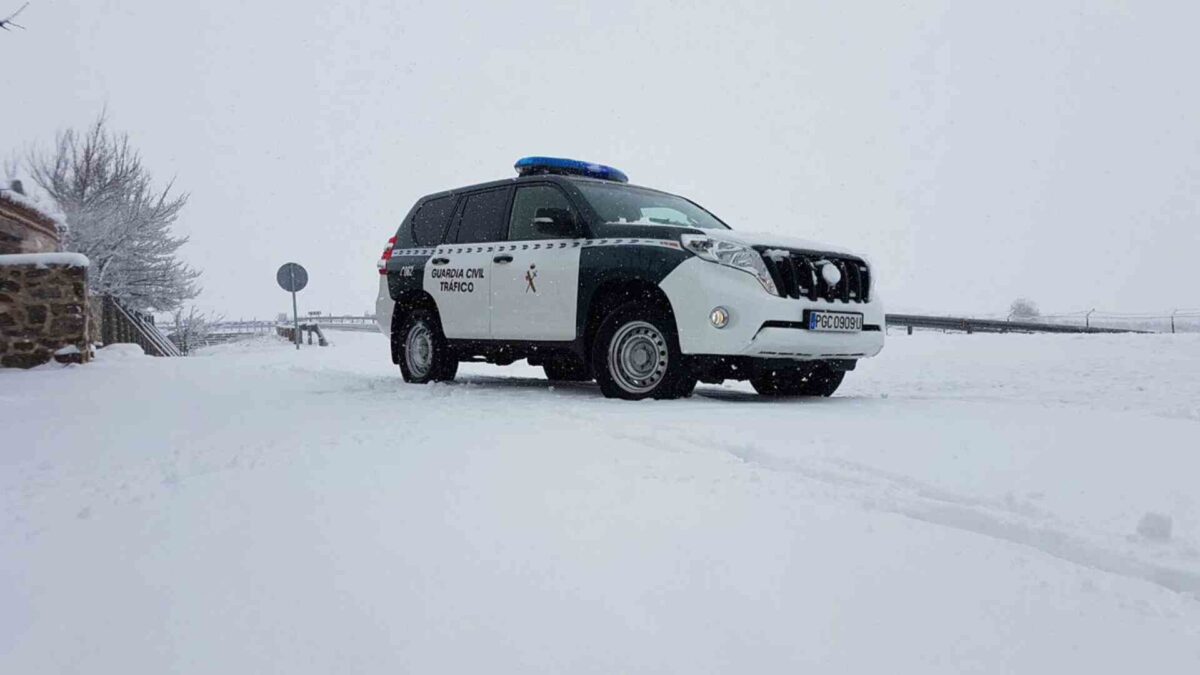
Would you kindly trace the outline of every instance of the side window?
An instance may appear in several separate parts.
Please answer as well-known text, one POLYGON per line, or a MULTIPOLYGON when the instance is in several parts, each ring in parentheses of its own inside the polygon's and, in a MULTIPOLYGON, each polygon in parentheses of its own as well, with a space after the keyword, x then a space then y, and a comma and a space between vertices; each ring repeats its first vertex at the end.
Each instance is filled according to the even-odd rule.
POLYGON ((427 201, 414 216, 412 228, 414 244, 418 246, 435 246, 441 244, 443 235, 455 205, 456 197, 448 196, 427 201))
POLYGON ((512 241, 523 240, 566 238, 577 236, 578 219, 573 208, 564 193, 553 185, 535 185, 518 187, 515 194, 507 238, 512 241), (550 218, 558 222, 558 229, 534 228, 534 218, 550 218))
POLYGON ((463 209, 457 237, 457 243, 477 243, 499 241, 503 239, 506 223, 509 190, 504 189, 476 193, 468 195, 463 209))
POLYGON ((393 248, 400 249, 414 248, 416 245, 412 235, 412 220, 408 218, 405 219, 396 233, 396 239, 393 248))

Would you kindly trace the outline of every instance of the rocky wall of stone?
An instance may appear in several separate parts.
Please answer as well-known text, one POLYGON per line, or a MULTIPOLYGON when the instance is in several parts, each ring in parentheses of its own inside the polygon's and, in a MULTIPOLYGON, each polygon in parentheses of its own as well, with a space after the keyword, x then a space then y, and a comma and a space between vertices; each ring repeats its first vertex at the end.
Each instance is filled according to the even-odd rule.
POLYGON ((87 267, 78 265, 34 263, 26 264, 5 264, 0 259, 0 366, 28 368, 53 360, 80 363, 89 360, 91 352, 89 335, 87 279, 87 267))

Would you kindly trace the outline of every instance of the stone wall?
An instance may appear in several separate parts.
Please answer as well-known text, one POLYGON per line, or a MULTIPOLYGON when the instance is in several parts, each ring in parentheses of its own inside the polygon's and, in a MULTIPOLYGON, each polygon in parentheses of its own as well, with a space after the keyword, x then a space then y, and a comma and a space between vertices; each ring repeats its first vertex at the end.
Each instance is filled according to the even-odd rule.
POLYGON ((90 359, 91 345, 87 315, 87 259, 78 254, 0 255, 0 366, 28 368, 50 361, 81 363, 90 359))

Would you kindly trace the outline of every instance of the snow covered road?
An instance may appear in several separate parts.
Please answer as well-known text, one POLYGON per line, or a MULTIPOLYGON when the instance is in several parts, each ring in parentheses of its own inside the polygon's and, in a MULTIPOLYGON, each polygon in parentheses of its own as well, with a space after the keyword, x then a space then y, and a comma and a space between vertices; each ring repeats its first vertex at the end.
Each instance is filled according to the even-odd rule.
POLYGON ((457 383, 422 387, 402 384, 378 334, 332 333, 333 347, 296 352, 278 340, 228 345, 193 359, 152 359, 109 348, 94 365, 0 372, 0 672, 862 672, 1200 673, 1200 336, 893 335, 880 358, 862 364, 833 400, 769 402, 742 386, 703 387, 688 401, 605 401, 593 385, 548 385, 532 367, 463 366, 457 383), (1137 533, 1147 513, 1170 517, 1170 536, 1137 533))

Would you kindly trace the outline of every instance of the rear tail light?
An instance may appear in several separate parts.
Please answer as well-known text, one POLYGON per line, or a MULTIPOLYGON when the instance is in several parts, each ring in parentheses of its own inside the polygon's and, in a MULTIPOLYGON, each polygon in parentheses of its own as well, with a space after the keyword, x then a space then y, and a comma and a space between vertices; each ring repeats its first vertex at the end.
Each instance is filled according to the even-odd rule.
POLYGON ((377 264, 380 275, 386 275, 387 271, 386 266, 388 261, 392 258, 393 250, 397 238, 394 236, 388 239, 388 246, 384 250, 380 259, 377 264))

